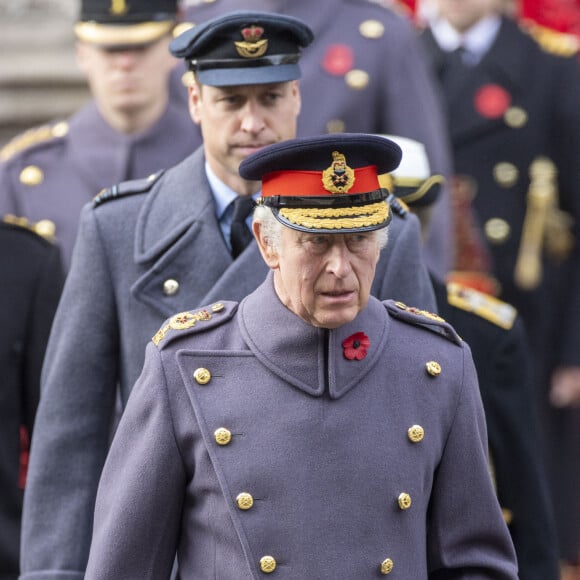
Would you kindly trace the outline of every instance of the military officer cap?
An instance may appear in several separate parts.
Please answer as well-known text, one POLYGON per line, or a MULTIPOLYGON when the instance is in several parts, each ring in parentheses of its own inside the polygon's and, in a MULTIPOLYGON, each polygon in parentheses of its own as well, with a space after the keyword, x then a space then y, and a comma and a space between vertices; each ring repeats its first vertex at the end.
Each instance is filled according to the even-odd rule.
POLYGON ((106 47, 121 47, 147 44, 152 43, 171 31, 175 25, 178 11, 177 6, 178 0, 141 0, 137 1, 119 0, 82 0, 79 19, 74 28, 77 39, 81 41, 106 47))
POLYGON ((425 147, 422 143, 412 139, 400 136, 384 135, 383 137, 395 142, 401 147, 403 154, 401 163, 392 173, 379 175, 379 183, 406 204, 413 207, 427 207, 432 205, 436 200, 440 192, 444 179, 442 175, 431 173, 429 162, 425 147))
POLYGON ((236 11, 194 27, 184 32, 172 41, 170 48, 173 55, 186 60, 190 70, 194 72, 201 84, 213 86, 231 86, 285 82, 300 78, 299 60, 301 48, 308 46, 313 41, 313 34, 309 27, 300 20, 293 17, 255 11, 236 11))
POLYGON ((364 134, 345 133, 315 137, 289 140, 268 146, 246 158, 240 165, 239 172, 242 177, 249 180, 262 180, 262 191, 258 204, 269 207, 279 222, 295 230, 316 233, 350 233, 376 230, 387 226, 392 216, 387 199, 390 193, 379 185, 378 174, 392 172, 400 163, 402 152, 397 144, 381 136, 364 134))

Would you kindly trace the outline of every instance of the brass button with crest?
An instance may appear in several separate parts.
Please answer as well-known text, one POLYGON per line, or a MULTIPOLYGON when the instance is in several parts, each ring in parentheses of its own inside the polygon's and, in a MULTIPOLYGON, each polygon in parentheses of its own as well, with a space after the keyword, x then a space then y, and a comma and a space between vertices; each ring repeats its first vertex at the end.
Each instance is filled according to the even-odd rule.
POLYGON ((433 377, 438 376, 441 372, 441 367, 439 363, 435 361, 430 361, 426 363, 426 369, 428 374, 433 377))
POLYGON ((29 165, 20 171, 19 179, 22 184, 31 186, 38 185, 43 182, 44 178, 44 174, 42 170, 37 166, 33 165, 29 165))
POLYGON ((370 78, 367 72, 360 69, 353 69, 346 74, 345 77, 346 84, 351 88, 357 90, 362 90, 368 85, 370 78))
POLYGON ((261 558, 259 563, 260 565, 260 570, 264 573, 268 574, 274 572, 277 564, 275 558, 271 556, 267 555, 261 558))
POLYGON ((172 296, 176 295, 179 290, 180 285, 178 281, 174 279, 167 279, 163 284, 163 293, 167 296, 172 296))
POLYGON ((408 493, 402 492, 398 497, 398 504, 400 509, 402 510, 406 510, 410 508, 412 502, 411 497, 408 493))
POLYGON ((241 492, 236 498, 236 503, 239 509, 244 511, 248 510, 253 507, 254 501, 253 496, 246 492, 241 492))
POLYGON ((359 26, 359 31, 362 36, 366 38, 372 39, 376 39, 381 38, 384 34, 385 27, 384 27, 383 23, 378 20, 374 19, 369 19, 362 22, 359 26))
POLYGON ((520 128, 526 125, 528 120, 528 114, 523 108, 514 106, 515 107, 509 107, 504 114, 504 122, 510 127, 516 129, 520 128))
POLYGON ((387 558, 381 563, 380 570, 382 575, 386 575, 390 573, 393 569, 394 565, 393 561, 389 558, 387 558))
POLYGON ((509 238, 511 231, 510 225, 504 220, 500 218, 492 218, 484 224, 484 231, 487 239, 494 244, 502 244, 509 238))
POLYGON ((219 302, 214 304, 211 307, 212 312, 216 313, 220 312, 225 308, 223 304, 219 302))
POLYGON ((211 379, 211 373, 207 368, 200 367, 193 372, 193 377, 196 382, 201 385, 205 385, 209 383, 211 379))
POLYGON ((493 169, 493 175, 495 180, 500 186, 508 188, 513 186, 517 182, 519 175, 519 170, 514 164, 507 162, 498 162, 493 169))
POLYGON ((411 442, 416 443, 421 442, 424 437, 424 428, 419 425, 412 425, 408 430, 408 437, 411 442))
POLYGON ((227 445, 231 442, 232 436, 231 432, 225 428, 220 428, 215 431, 214 436, 216 441, 218 445, 223 446, 227 445))

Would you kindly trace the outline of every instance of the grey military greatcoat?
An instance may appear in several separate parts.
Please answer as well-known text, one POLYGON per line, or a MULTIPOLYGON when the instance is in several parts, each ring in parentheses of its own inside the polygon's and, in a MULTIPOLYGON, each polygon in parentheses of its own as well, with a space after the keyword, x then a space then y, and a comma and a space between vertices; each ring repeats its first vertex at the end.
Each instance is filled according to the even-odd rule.
POLYGON ((374 300, 351 322, 335 330, 318 329, 304 322, 279 302, 271 277, 240 304, 217 304, 170 319, 148 348, 144 370, 132 394, 103 472, 95 513, 95 529, 86 580, 168 579, 176 548, 183 578, 233 580, 262 578, 265 571, 280 579, 362 580, 388 574, 406 580, 434 578, 517 578, 515 556, 488 473, 486 427, 469 349, 447 324, 407 311, 404 305, 374 300), (369 340, 362 360, 348 359, 344 340, 360 332, 369 340))
MULTIPOLYGON (((84 207, 77 245, 49 343, 43 378, 43 389, 32 446, 28 486, 24 501, 22 579, 82 579, 90 544, 93 508, 97 485, 109 442, 109 431, 117 384, 120 384, 122 400, 126 401, 143 365, 145 347, 164 319, 172 314, 218 300, 240 300, 260 285, 268 272, 254 241, 234 262, 220 231, 204 166, 204 155, 201 149, 180 164, 164 173, 155 181, 124 185, 125 194, 95 206, 84 207)), ((389 241, 378 264, 373 291, 378 298, 396 298, 426 309, 434 310, 433 292, 420 253, 419 225, 414 215, 393 218, 389 241)))

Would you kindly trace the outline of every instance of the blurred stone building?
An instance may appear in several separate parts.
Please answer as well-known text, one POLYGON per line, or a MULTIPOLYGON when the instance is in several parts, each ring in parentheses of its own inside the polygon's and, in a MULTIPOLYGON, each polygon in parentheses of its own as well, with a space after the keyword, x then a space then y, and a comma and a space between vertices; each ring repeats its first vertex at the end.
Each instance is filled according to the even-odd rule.
POLYGON ((65 117, 80 107, 88 97, 87 86, 76 66, 72 28, 78 5, 75 0, 0 0, 0 147, 17 134, 26 129, 43 123, 51 119, 65 117))

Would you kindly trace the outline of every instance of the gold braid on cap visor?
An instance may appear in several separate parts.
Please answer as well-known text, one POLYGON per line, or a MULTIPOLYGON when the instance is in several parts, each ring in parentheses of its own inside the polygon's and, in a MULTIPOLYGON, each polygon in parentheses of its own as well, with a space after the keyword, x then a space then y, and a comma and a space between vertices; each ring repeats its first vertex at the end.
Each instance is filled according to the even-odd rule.
POLYGON ((279 210, 279 214, 291 223, 304 227, 315 229, 346 229, 367 227, 381 224, 387 220, 389 213, 389 206, 384 200, 377 203, 361 206, 341 208, 283 208, 279 210))

